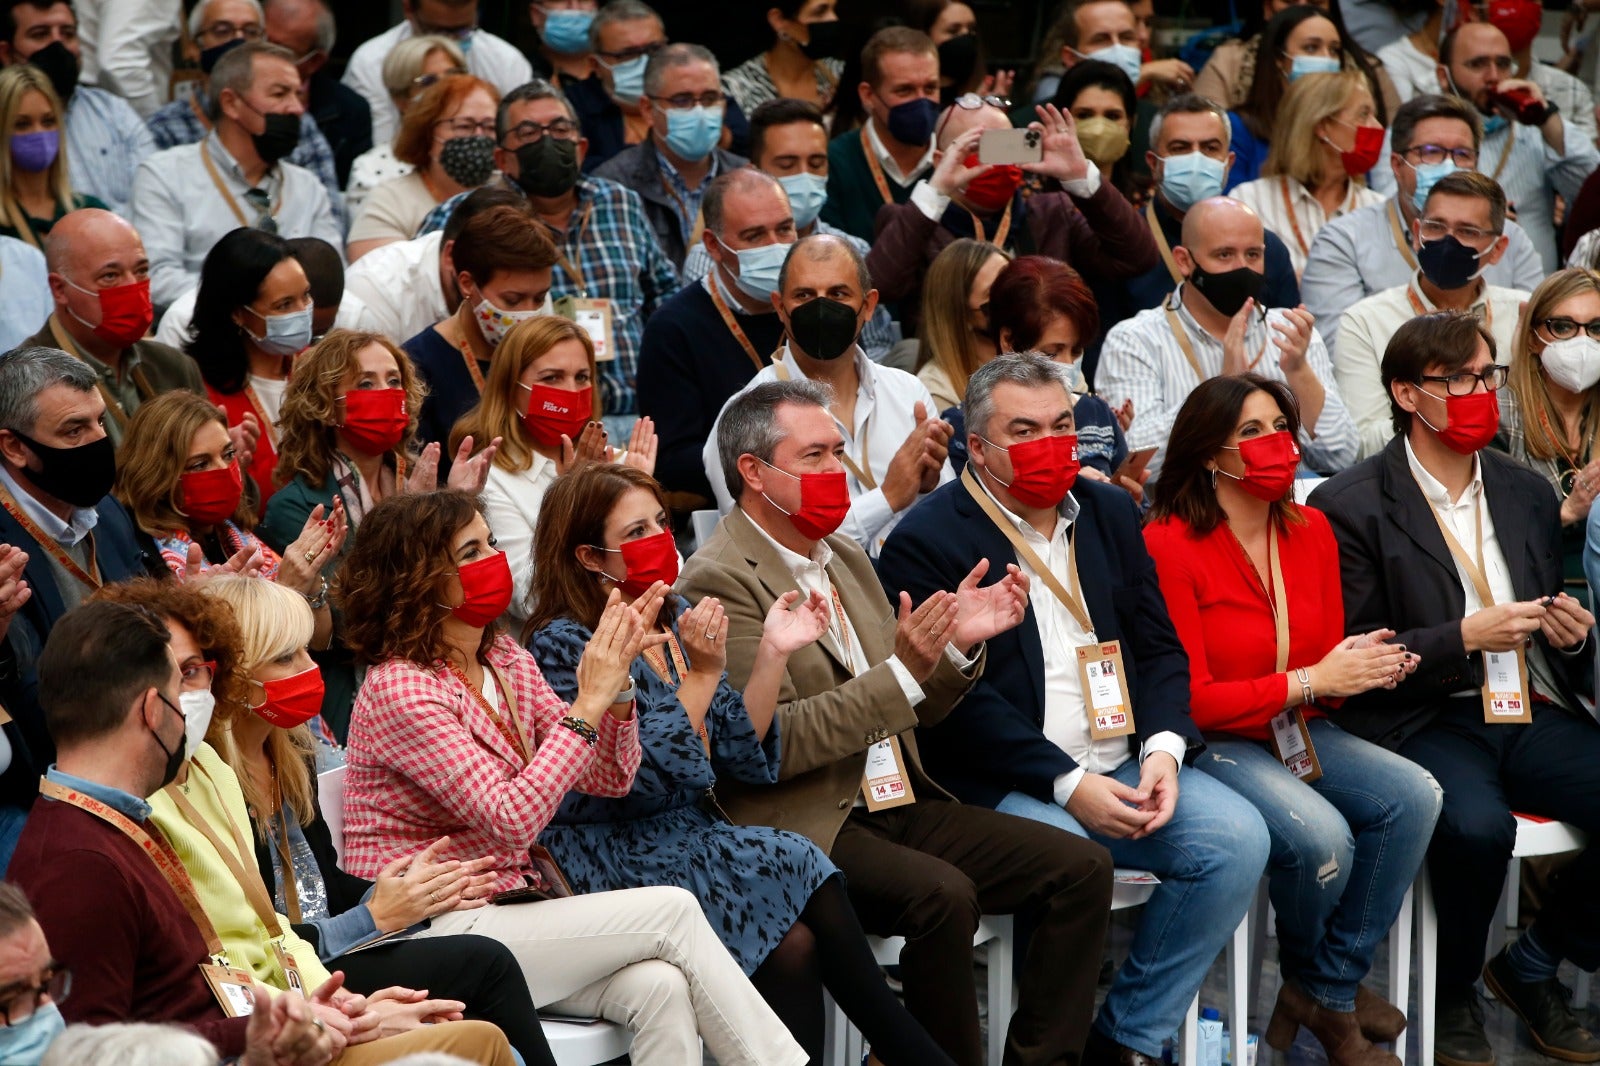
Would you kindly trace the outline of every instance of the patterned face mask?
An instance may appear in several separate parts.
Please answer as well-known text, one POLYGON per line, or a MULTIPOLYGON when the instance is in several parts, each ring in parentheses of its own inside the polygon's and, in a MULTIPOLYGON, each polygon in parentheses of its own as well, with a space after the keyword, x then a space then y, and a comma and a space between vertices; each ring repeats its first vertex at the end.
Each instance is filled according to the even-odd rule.
POLYGON ((478 302, 474 309, 474 317, 484 338, 491 348, 496 347, 510 330, 522 321, 552 313, 552 301, 547 293, 544 304, 539 308, 530 310, 508 311, 500 309, 485 297, 478 302))
POLYGON ((451 138, 445 141, 439 155, 440 166, 451 179, 466 188, 473 188, 484 184, 494 174, 494 138, 487 136, 473 135, 451 138))

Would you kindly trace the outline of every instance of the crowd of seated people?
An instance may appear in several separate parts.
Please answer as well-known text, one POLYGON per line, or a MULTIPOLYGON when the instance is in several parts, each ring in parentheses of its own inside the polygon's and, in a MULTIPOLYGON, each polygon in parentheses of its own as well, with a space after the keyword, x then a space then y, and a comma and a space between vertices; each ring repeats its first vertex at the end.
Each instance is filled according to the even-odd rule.
POLYGON ((1589 852, 1526 887, 1538 907, 1509 945, 1489 947, 1521 815, 1600 834, 1593 592, 1600 565, 1600 150, 1581 37, 1561 35, 1536 0, 1262 0, 1178 47, 1152 0, 1041 2, 1033 40, 988 7, 951 0, 776 0, 693 18, 637 0, 399 0, 399 21, 324 0, 0 0, 0 788, 0 1063, 156 1062, 363 1066, 440 1053, 497 1066, 562 1062, 540 1017, 608 1022, 639 1065, 837 1066, 825 1012, 839 1010, 883 1066, 1103 1066, 1156 1066, 1263 886, 1277 925, 1265 1044, 1317 1043, 1332 1066, 1397 1066, 1424 1012, 1440 1066, 1493 1066, 1509 1038, 1559 1062, 1600 1063, 1562 972, 1600 967, 1600 865, 1589 852), (1426 866, 1442 935, 1417 1001, 1374 979, 1375 958, 1426 866), (1015 1002, 980 1004, 974 942, 986 915, 1012 916, 1015 1002), (1113 886, 1130 871, 1151 884, 1106 971, 1113 886), (871 938, 901 938, 899 971, 883 973, 871 938))

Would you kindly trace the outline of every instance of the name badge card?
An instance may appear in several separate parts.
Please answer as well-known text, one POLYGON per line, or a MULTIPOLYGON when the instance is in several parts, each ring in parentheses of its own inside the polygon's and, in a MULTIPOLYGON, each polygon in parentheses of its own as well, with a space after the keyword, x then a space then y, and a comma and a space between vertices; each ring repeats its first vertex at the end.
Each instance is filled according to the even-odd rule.
POLYGON ((897 736, 892 736, 873 745, 868 749, 862 785, 863 795, 868 811, 876 811, 901 806, 915 802, 914 793, 905 772, 901 747, 897 736))
POLYGON ((616 354, 612 302, 607 299, 596 299, 568 296, 556 301, 554 307, 558 315, 569 318, 585 330, 594 345, 596 362, 614 361, 616 354))
POLYGON ((254 1008, 253 992, 254 982, 249 972, 239 968, 217 963, 205 963, 200 965, 200 969, 220 1007, 228 1017, 250 1016, 254 1008))
POLYGON ((1076 648, 1082 690, 1089 721, 1090 735, 1095 741, 1129 735, 1135 731, 1133 712, 1124 685, 1123 661, 1120 652, 1120 642, 1113 642, 1076 648))
POLYGON ((308 996, 304 981, 292 954, 286 950, 280 942, 272 941, 271 946, 274 956, 284 973, 289 990, 298 993, 304 998, 308 996))
POLYGON ((1322 771, 1311 740, 1302 708, 1296 707, 1284 711, 1270 719, 1274 751, 1277 757, 1289 771, 1302 781, 1309 784, 1321 778, 1322 771))
POLYGON ((1527 724, 1532 722, 1531 707, 1528 698, 1528 676, 1523 647, 1519 647, 1511 652, 1483 652, 1485 681, 1482 691, 1485 722, 1489 724, 1527 724))

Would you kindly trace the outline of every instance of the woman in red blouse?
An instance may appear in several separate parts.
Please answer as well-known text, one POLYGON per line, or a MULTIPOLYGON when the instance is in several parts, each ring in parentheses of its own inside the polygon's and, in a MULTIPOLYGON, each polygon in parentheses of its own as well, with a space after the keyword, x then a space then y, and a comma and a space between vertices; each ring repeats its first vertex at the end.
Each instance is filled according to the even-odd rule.
POLYGON ((1440 804, 1440 791, 1424 770, 1397 755, 1346 733, 1327 716, 1343 697, 1401 683, 1418 663, 1386 630, 1346 638, 1338 545, 1323 514, 1292 502, 1302 424, 1294 397, 1284 385, 1252 374, 1207 379, 1190 394, 1175 418, 1145 535, 1174 624, 1190 658, 1192 714, 1208 745, 1194 764, 1255 803, 1270 831, 1269 891, 1277 916, 1283 985, 1265 1038, 1285 1051, 1303 1024, 1319 1039, 1334 1066, 1395 1066, 1399 1059, 1369 1042, 1396 1040, 1407 1022, 1402 1012, 1360 986, 1426 852, 1440 804))
POLYGON ((432 918, 433 933, 474 933, 503 941, 518 959, 537 1007, 561 1014, 606 1017, 634 1029, 633 1063, 677 1065, 700 1059, 702 1042, 721 1064, 803 1064, 807 1057, 716 937, 693 895, 679 888, 654 887, 572 896, 537 840, 568 791, 619 798, 629 794, 641 757, 629 666, 647 643, 667 587, 659 581, 630 604, 613 591, 576 668, 576 695, 569 707, 550 689, 533 658, 497 624, 512 599, 512 575, 473 496, 448 490, 386 497, 366 515, 335 583, 348 647, 369 668, 356 700, 348 736, 343 865, 352 873, 371 878, 443 836, 437 856, 446 859, 492 858, 496 893, 529 888, 541 898, 463 907, 432 918))

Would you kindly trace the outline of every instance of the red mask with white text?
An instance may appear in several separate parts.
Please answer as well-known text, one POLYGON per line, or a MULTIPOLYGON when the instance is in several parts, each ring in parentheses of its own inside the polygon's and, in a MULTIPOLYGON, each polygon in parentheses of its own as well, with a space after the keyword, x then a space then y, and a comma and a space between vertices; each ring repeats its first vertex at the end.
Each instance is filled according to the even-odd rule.
POLYGON ((320 713, 325 691, 325 685, 318 667, 314 665, 306 670, 286 678, 269 680, 261 683, 265 691, 265 699, 262 705, 250 708, 254 713, 274 726, 287 729, 303 724, 320 713))
POLYGON ((524 426, 535 442, 546 448, 560 447, 562 434, 575 443, 586 425, 593 417, 593 393, 592 386, 576 390, 567 390, 540 384, 524 387, 530 390, 529 404, 522 417, 524 426))

